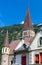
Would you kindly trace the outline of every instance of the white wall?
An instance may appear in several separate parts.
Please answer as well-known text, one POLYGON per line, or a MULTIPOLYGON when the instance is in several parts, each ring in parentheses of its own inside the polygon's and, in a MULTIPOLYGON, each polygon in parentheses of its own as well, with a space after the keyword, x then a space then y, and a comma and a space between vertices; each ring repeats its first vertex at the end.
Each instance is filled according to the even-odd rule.
POLYGON ((3 47, 2 50, 2 57, 1 61, 2 59, 1 65, 8 65, 9 63, 9 55, 10 49, 7 47, 3 47))
POLYGON ((34 50, 42 48, 42 47, 38 47, 39 42, 39 38, 42 37, 42 32, 41 32, 37 33, 37 34, 30 46, 30 50, 34 50))
MULTIPOLYGON (((11 62, 12 60, 15 61, 13 60, 14 56, 14 55, 10 55, 12 56, 9 56, 9 65, 11 65, 11 62)), ((14 63, 13 61, 13 65, 14 63)))
POLYGON ((29 65, 29 54, 30 53, 26 54, 26 65, 29 65))
POLYGON ((8 60, 9 62, 8 58, 8 55, 2 55, 2 60, 1 65, 8 65, 8 60))
POLYGON ((21 55, 16 55, 16 62, 14 63, 19 64, 21 65, 21 55))
POLYGON ((29 55, 29 64, 34 64, 35 63, 34 59, 35 61, 35 52, 30 52, 29 55))

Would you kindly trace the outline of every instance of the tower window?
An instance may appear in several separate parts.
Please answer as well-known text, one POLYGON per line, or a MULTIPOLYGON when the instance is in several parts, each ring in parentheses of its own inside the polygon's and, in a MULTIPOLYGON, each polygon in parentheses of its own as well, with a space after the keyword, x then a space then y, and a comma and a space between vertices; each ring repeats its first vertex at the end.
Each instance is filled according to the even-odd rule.
POLYGON ((3 54, 4 50, 2 47, 2 52, 3 54))
POLYGON ((27 32, 24 32, 24 36, 27 35, 27 32))
POLYGON ((5 48, 5 52, 7 52, 7 48, 5 48))

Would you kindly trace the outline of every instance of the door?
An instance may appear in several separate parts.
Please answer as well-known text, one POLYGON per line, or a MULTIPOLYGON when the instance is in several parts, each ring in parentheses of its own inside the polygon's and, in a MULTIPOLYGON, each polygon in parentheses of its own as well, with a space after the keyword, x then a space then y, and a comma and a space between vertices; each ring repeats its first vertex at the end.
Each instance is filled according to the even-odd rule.
POLYGON ((22 65, 26 65, 26 56, 22 56, 22 65))

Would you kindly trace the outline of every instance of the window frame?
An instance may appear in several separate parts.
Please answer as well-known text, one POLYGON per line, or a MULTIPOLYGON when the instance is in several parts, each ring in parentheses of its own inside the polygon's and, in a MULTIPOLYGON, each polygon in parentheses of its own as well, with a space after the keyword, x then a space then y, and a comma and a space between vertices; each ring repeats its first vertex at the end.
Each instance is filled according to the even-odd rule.
POLYGON ((42 37, 40 37, 40 46, 42 46, 42 37))
POLYGON ((5 52, 7 52, 7 48, 5 48, 5 52))
POLYGON ((36 57, 37 55, 38 57, 38 61, 36 60, 35 60, 35 64, 39 64, 39 58, 39 54, 35 54, 35 59, 36 57))

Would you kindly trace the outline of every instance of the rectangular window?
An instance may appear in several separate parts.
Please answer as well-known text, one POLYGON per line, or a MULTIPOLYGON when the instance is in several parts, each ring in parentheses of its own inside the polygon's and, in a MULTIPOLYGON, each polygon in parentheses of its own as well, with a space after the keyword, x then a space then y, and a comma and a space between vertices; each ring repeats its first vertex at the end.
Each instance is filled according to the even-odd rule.
POLYGON ((24 36, 28 35, 27 34, 27 32, 24 32, 24 36))
POLYGON ((40 53, 40 63, 42 63, 42 53, 40 53))
POLYGON ((42 45, 42 37, 40 37, 40 45, 42 45))
POLYGON ((39 55, 37 53, 35 56, 35 63, 39 63, 39 55))

